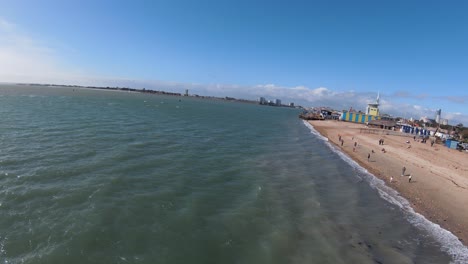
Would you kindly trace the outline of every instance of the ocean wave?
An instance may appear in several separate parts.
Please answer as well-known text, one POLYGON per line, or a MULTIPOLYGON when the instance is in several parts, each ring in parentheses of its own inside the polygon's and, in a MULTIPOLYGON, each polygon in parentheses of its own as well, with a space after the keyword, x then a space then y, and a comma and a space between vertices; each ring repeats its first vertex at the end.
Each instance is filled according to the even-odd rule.
POLYGON ((324 135, 322 135, 316 130, 315 129, 310 123, 304 120, 303 119, 303 124, 304 122, 305 126, 309 128, 311 133, 318 137, 320 139, 325 140, 323 141, 328 141, 328 138, 323 136, 324 135))
POLYGON ((312 134, 323 140, 328 147, 347 163, 360 172, 360 176, 373 188, 377 190, 380 197, 392 204, 402 209, 408 221, 414 226, 431 234, 435 240, 441 244, 441 249, 452 257, 454 264, 459 264, 468 263, 468 248, 462 244, 460 240, 452 233, 439 225, 430 221, 422 215, 414 211, 409 201, 404 198, 395 190, 385 184, 385 182, 369 172, 346 154, 329 142, 327 137, 322 136, 308 121, 303 121, 304 125, 309 128, 312 134))

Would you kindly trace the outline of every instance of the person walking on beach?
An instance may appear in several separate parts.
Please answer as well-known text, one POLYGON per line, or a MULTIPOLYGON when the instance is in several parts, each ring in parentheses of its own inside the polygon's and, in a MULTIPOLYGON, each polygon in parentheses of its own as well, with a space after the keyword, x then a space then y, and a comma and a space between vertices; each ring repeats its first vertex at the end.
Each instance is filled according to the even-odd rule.
POLYGON ((402 169, 402 173, 401 176, 404 176, 405 174, 406 168, 405 165, 402 169))
POLYGON ((412 175, 410 173, 409 178, 408 180, 409 182, 410 183, 412 179, 412 175))

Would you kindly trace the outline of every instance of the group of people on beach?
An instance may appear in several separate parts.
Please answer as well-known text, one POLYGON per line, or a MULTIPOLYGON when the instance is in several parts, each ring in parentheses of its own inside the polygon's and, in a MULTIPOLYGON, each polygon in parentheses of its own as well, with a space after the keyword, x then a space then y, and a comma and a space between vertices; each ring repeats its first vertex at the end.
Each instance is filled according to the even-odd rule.
MULTIPOLYGON (((357 141, 354 141, 354 137, 353 135, 352 140, 354 142, 353 147, 353 152, 355 152, 358 145, 357 141)), ((344 143, 344 141, 342 137, 341 134, 338 134, 338 138, 341 145, 342 147, 344 143)), ((401 176, 406 176, 406 168, 407 167, 403 166, 401 176)), ((379 145, 384 145, 384 140, 385 139, 381 138, 379 140, 379 145)), ((408 181, 410 184, 412 180, 412 174, 409 174, 408 181)), ((368 153, 367 158, 368 162, 370 162, 371 154, 371 153, 368 153)), ((392 175, 390 178, 390 182, 394 182, 394 179, 392 175)), ((385 148, 382 148, 382 152, 384 153, 386 152, 385 148)), ((376 153, 374 151, 374 150, 371 150, 372 153, 376 153)), ((407 143, 409 143, 408 141, 407 143)))
MULTIPOLYGON (((422 138, 420 142, 422 143, 426 143, 428 138, 426 137, 424 138, 422 138)), ((435 143, 435 142, 436 141, 432 140, 431 139, 430 144, 432 148, 433 146, 435 143)), ((418 140, 417 139, 416 136, 413 137, 414 141, 418 140)), ((419 140, 418 141, 419 143, 419 140)))
MULTIPOLYGON (((352 140, 354 143, 353 148, 353 152, 355 152, 358 145, 357 141, 354 141, 354 137, 353 135, 352 140)), ((344 141, 341 135, 339 133, 338 137, 339 141, 341 144, 342 147, 344 142, 344 141)), ((403 166, 401 176, 406 176, 406 168, 407 167, 403 166)), ((384 145, 384 140, 385 139, 381 138, 379 140, 379 145, 384 145)), ((412 174, 409 174, 408 178, 408 182, 411 183, 412 179, 412 174)), ((368 153, 367 158, 368 162, 370 162, 371 154, 371 153, 368 153)), ((390 178, 390 182, 394 182, 394 179, 392 175, 390 178)), ((382 152, 384 153, 386 152, 385 148, 382 148, 382 152)), ((372 152, 373 153, 375 153, 373 149, 372 152)))
POLYGON ((342 147, 344 143, 344 141, 339 133, 338 138, 339 136, 339 140, 341 144, 342 147))
MULTIPOLYGON (((402 172, 401 176, 406 176, 405 171, 406 173, 406 167, 404 166, 403 165, 402 172)), ((410 183, 412 179, 412 175, 410 173, 408 180, 410 183)))
MULTIPOLYGON (((380 138, 382 139, 379 139, 379 145, 384 145, 384 139, 380 138)), ((384 153, 386 153, 386 152, 385 148, 383 148, 380 150, 384 153)))
MULTIPOLYGON (((406 167, 404 166, 402 167, 402 171, 401 175, 402 177, 407 175, 405 173, 406 171, 406 167)), ((409 174, 408 181, 410 184, 412 180, 412 174, 409 174)), ((390 177, 390 182, 393 182, 394 181, 393 176, 390 177)))
MULTIPOLYGON (((406 176, 405 171, 406 173, 406 167, 404 166, 403 165, 402 172, 401 176, 406 176)), ((410 174, 408 180, 408 182, 411 182, 412 178, 412 174, 410 174)))

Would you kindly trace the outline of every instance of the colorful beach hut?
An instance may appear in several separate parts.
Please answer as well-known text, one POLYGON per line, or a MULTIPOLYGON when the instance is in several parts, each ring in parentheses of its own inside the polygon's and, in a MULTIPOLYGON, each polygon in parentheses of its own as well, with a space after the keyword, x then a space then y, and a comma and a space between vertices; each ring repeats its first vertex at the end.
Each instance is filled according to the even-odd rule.
POLYGON ((451 139, 447 139, 445 143, 446 146, 451 149, 457 149, 457 146, 459 142, 455 140, 451 139))
POLYGON ((373 120, 379 120, 381 116, 367 115, 363 113, 351 112, 347 111, 343 111, 343 112, 341 115, 340 120, 345 121, 359 123, 367 123, 373 120))

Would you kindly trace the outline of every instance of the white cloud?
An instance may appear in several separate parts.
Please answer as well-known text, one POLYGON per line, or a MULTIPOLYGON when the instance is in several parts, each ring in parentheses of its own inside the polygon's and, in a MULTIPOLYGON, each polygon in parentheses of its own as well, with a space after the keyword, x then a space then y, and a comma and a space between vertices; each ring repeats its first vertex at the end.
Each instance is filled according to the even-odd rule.
MULTIPOLYGON (((290 102, 294 102, 298 105, 309 106, 329 106, 338 110, 346 110, 351 108, 364 111, 368 103, 375 102, 378 93, 368 92, 344 91, 335 91, 325 87, 311 88, 304 86, 286 87, 278 86, 274 84, 264 84, 249 86, 214 84, 210 85, 174 83, 170 86, 162 82, 148 82, 135 82, 142 87, 149 87, 156 90, 171 89, 177 92, 182 92, 186 89, 189 89, 191 94, 210 95, 223 97, 228 96, 254 100, 260 97, 264 97, 269 100, 280 99, 285 103, 290 102)), ((394 95, 389 95, 381 94, 380 99, 380 108, 382 113, 408 118, 412 117, 418 119, 423 116, 434 118, 436 109, 432 109, 421 105, 415 105, 399 102, 394 95)), ((449 119, 450 123, 459 123, 468 124, 468 115, 459 113, 444 113, 443 118, 449 119)))
POLYGON ((336 94, 327 88, 323 87, 312 89, 305 86, 286 87, 278 86, 271 84, 267 84, 265 85, 257 85, 253 87, 254 89, 253 95, 265 97, 271 97, 280 98, 291 100, 299 100, 312 103, 322 100, 335 95, 336 94))
POLYGON ((455 125, 459 124, 457 123, 462 123, 465 127, 468 126, 468 116, 458 112, 454 113, 446 113, 442 115, 442 118, 447 119, 448 119, 450 124, 455 125))
POLYGON ((0 30, 6 32, 12 31, 15 27, 15 25, 1 18, 0 19, 0 30))
MULTIPOLYGON (((276 85, 272 83, 255 85, 196 84, 148 80, 135 80, 95 75, 74 70, 64 66, 59 55, 45 42, 31 38, 28 34, 21 31, 20 27, 0 17, 0 82, 46 83, 128 87, 170 91, 183 93, 185 89, 189 89, 192 94, 206 95, 223 97, 227 96, 248 99, 256 99, 263 97, 273 100, 277 98, 286 103, 291 102, 305 106, 329 106, 339 110, 352 108, 364 111, 367 103, 374 102, 377 95, 376 93, 350 91, 337 91, 324 87, 311 88, 304 86, 289 87, 276 85)), ((394 115, 418 118, 422 116, 434 117, 435 109, 424 108, 424 106, 401 103, 397 103, 392 99, 416 97, 405 92, 398 92, 391 95, 381 95, 381 108, 382 112, 394 115)), ((443 118, 450 119, 450 123, 461 123, 468 125, 468 114, 445 112, 443 118)), ((467 100, 468 96, 440 98, 442 100, 463 103, 467 100)), ((426 96, 419 96, 419 100, 424 100, 426 96)))
POLYGON ((55 54, 54 50, 40 40, 32 39, 28 34, 21 31, 18 26, 4 19, 0 18, 0 81, 5 82, 27 82, 50 83, 66 83, 79 81, 86 78, 77 72, 65 68, 61 62, 59 57, 55 54))

